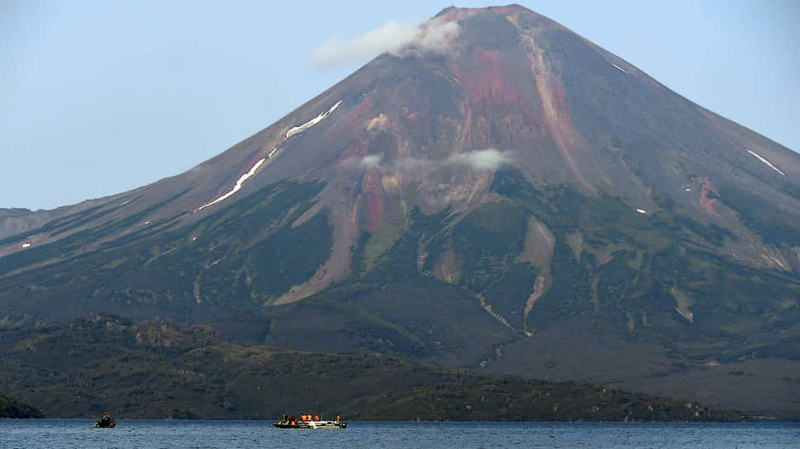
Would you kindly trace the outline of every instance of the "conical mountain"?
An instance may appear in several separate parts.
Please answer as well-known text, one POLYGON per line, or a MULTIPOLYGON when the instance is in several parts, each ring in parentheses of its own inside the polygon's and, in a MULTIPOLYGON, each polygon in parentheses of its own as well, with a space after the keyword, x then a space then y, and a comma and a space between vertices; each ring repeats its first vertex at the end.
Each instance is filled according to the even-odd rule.
POLYGON ((45 219, 10 210, 1 215, 9 229, 0 243, 0 312, 7 323, 63 320, 99 311, 137 318, 159 316, 218 324, 233 337, 301 349, 384 352, 445 364, 555 379, 589 380, 663 394, 697 397, 710 404, 781 416, 799 415, 798 360, 800 275, 800 155, 680 97, 632 65, 551 20, 516 5, 478 9, 448 8, 422 26, 417 39, 396 53, 382 55, 271 126, 190 171, 120 195, 62 209, 45 219))

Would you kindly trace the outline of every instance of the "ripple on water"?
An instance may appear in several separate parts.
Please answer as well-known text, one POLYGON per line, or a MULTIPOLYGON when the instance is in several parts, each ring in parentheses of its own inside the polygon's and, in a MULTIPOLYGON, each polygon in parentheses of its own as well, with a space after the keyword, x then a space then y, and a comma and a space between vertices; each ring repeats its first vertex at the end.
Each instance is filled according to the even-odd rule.
POLYGON ((408 448, 576 448, 684 448, 688 447, 717 448, 797 448, 800 441, 800 423, 715 424, 629 423, 468 423, 364 422, 351 422, 346 430, 282 430, 273 428, 267 421, 169 421, 119 420, 116 429, 93 429, 91 420, 0 420, 0 448, 49 449, 76 448, 137 448, 141 449, 180 448, 229 448, 233 449, 294 448, 374 448, 385 449, 408 448))

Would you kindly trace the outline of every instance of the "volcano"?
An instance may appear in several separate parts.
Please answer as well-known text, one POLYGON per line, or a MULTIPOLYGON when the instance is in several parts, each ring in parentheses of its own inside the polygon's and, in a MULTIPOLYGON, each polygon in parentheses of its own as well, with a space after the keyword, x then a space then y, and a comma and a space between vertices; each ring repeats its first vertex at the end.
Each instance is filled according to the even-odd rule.
POLYGON ((64 321, 100 312, 143 320, 161 316, 183 322, 213 324, 232 339, 315 351, 383 353, 451 366, 546 379, 589 381, 652 393, 695 398, 711 405, 778 417, 800 417, 800 155, 681 97, 632 65, 551 20, 517 5, 479 9, 448 8, 421 26, 418 38, 394 53, 386 53, 272 125, 187 172, 132 191, 47 212, 0 210, 0 321, 5 327, 64 321))

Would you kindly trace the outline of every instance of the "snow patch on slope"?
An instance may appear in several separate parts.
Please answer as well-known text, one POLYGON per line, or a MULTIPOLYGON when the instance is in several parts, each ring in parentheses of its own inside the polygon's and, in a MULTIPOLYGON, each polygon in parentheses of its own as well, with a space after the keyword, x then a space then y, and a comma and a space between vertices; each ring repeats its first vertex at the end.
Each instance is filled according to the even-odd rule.
POLYGON ((786 176, 785 173, 780 170, 776 167, 770 162, 769 161, 758 154, 748 149, 747 151, 752 155, 771 168, 783 176, 786 176))
POLYGON ((243 184, 248 178, 252 177, 261 165, 265 162, 266 158, 262 158, 254 164, 249 171, 241 176, 236 182, 234 186, 231 191, 204 205, 197 210, 201 210, 205 208, 225 200, 240 190, 243 184))
MULTIPOLYGON (((248 172, 239 177, 234 186, 230 191, 210 202, 201 206, 198 211, 218 203, 230 197, 241 189, 244 182, 254 175, 259 168, 278 151, 277 147, 270 151, 266 157, 260 159, 252 166, 248 172)), ((318 115, 317 117, 299 126, 291 128, 286 134, 286 139, 298 134, 321 122, 340 106, 343 100, 340 100, 327 111, 318 115)))
POLYGON ((619 66, 614 63, 611 63, 614 67, 626 74, 629 73, 626 70, 619 66))
POLYGON ((303 132, 317 124, 329 116, 332 112, 336 110, 342 102, 342 99, 335 104, 327 111, 318 115, 318 116, 303 124, 299 126, 289 129, 286 134, 286 139, 303 132))

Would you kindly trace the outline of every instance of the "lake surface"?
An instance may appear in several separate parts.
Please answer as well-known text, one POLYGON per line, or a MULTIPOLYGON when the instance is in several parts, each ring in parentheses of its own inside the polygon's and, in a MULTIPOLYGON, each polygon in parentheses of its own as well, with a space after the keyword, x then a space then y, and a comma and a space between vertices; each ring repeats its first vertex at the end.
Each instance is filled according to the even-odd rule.
POLYGON ((479 423, 351 422, 346 430, 275 430, 268 421, 158 421, 118 420, 116 429, 93 429, 91 420, 0 420, 0 448, 48 449, 69 448, 282 448, 372 448, 385 449, 404 448, 425 449, 448 448, 723 448, 800 448, 800 423, 717 424, 631 423, 517 423, 483 422, 479 423))

